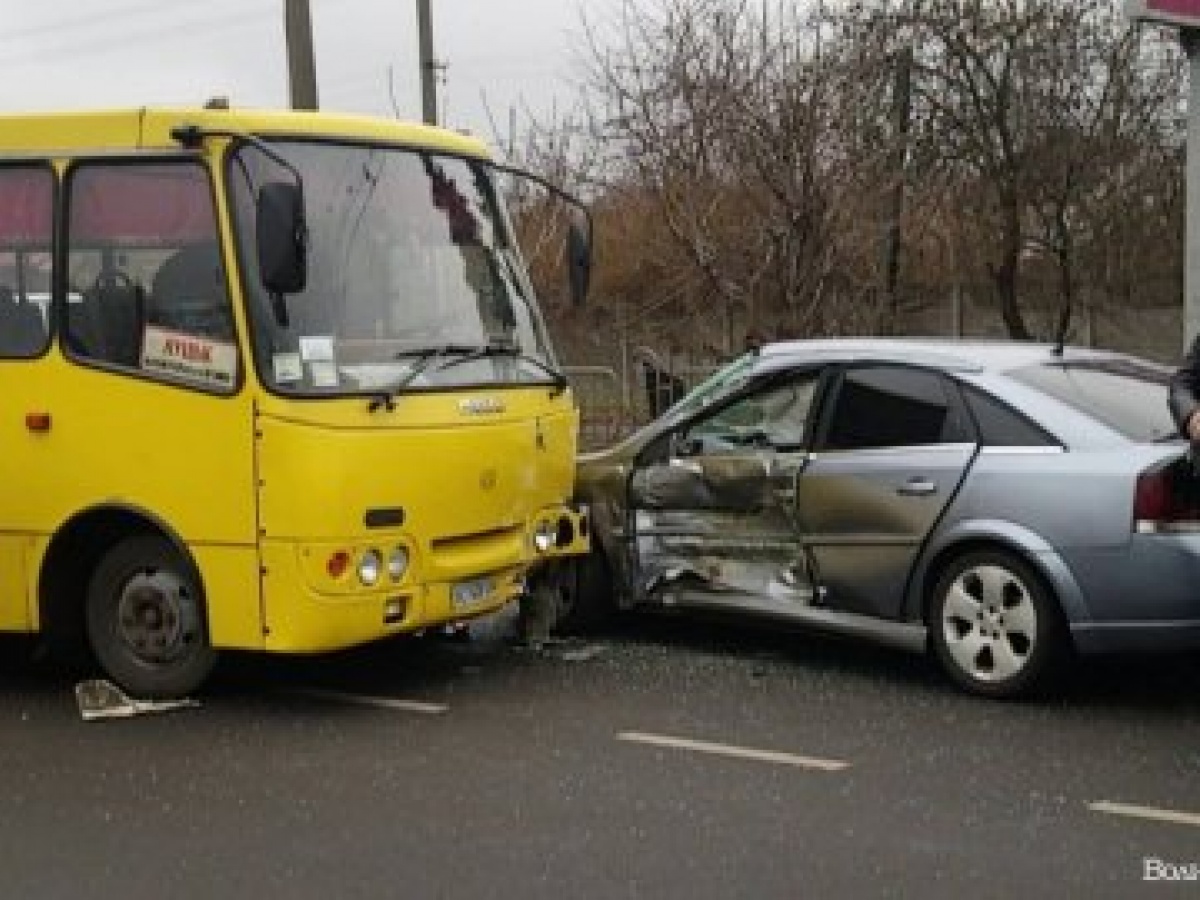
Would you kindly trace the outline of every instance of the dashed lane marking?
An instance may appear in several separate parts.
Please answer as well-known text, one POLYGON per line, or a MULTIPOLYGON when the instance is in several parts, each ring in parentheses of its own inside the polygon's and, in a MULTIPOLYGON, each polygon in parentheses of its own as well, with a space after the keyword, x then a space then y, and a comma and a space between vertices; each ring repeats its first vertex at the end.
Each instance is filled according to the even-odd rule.
POLYGON ((334 702, 392 710, 433 715, 446 713, 449 709, 448 705, 396 698, 354 694, 323 689, 306 688, 286 691, 290 695, 334 702))
POLYGON ((1168 823, 1200 827, 1200 813, 1196 813, 1165 809, 1106 801, 1088 803, 1088 808, 1096 812, 1168 823))
POLYGON ((715 755, 831 772, 844 770, 851 764, 845 761, 819 758, 692 739, 632 731, 618 732, 617 739, 622 741, 697 752, 715 755))

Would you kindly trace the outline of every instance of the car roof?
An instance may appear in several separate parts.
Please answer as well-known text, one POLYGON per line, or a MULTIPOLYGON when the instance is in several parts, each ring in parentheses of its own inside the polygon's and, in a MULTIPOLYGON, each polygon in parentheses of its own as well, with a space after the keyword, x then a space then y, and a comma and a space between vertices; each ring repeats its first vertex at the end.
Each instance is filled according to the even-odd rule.
POLYGON ((1128 355, 1100 349, 1066 346, 1060 350, 1050 343, 1003 340, 964 340, 949 338, 882 338, 854 337, 795 340, 765 344, 759 350, 759 371, 806 362, 883 362, 926 366, 961 372, 1002 372, 1037 364, 1124 362, 1157 365, 1128 355))

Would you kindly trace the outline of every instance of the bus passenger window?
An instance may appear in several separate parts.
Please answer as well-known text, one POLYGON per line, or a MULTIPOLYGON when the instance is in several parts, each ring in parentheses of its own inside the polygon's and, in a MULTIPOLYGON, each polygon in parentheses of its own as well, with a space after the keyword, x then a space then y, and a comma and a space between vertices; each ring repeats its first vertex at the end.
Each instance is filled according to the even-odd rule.
POLYGON ((33 303, 18 298, 10 286, 0 284, 0 357, 29 357, 38 354, 45 344, 46 332, 41 312, 33 303))
POLYGON ((68 176, 68 298, 64 341, 70 355, 218 390, 231 390, 236 382, 237 359, 231 305, 219 251, 211 187, 204 168, 192 162, 157 162, 147 163, 98 162, 80 164, 68 176))
POLYGON ((147 305, 147 322, 185 333, 225 341, 233 341, 233 328, 219 252, 215 242, 202 242, 185 246, 169 255, 154 275, 147 305))
POLYGON ((50 265, 54 182, 50 168, 38 166, 13 166, 0 169, 0 358, 29 358, 39 355, 46 346, 48 334, 46 310, 49 302, 51 277, 50 265))

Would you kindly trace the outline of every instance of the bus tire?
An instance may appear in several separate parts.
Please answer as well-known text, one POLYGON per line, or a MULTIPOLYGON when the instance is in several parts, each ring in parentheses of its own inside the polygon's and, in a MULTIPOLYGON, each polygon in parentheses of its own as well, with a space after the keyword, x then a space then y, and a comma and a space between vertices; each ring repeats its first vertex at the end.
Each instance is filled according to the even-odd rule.
POLYGON ((86 603, 86 622, 89 641, 102 669, 133 697, 168 699, 181 697, 197 689, 211 673, 218 656, 209 641, 202 588, 193 567, 168 540, 152 535, 138 535, 115 544, 101 560, 90 581, 86 603))
POLYGON ((560 634, 581 636, 601 632, 611 625, 617 614, 617 608, 613 598, 613 582, 607 558, 598 545, 594 545, 587 555, 573 558, 566 564, 558 612, 554 630, 560 634))

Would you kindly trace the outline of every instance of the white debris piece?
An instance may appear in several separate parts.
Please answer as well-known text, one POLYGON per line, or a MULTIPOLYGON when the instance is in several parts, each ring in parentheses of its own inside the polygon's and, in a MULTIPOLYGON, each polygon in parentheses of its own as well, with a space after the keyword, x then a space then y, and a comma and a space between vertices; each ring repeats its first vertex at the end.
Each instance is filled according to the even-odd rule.
POLYGON ((187 698, 172 700, 142 700, 131 698, 115 685, 104 679, 90 679, 78 683, 74 689, 80 713, 84 721, 127 718, 140 715, 201 706, 198 700, 187 698))
POLYGON ((597 657, 606 651, 606 646, 599 644, 589 644, 581 647, 564 650, 559 654, 559 658, 565 661, 574 662, 583 662, 597 657))

